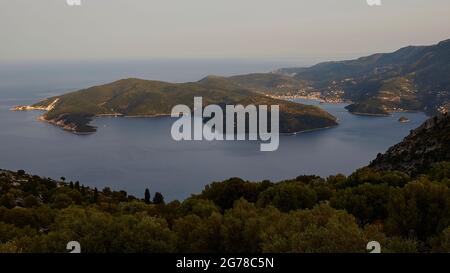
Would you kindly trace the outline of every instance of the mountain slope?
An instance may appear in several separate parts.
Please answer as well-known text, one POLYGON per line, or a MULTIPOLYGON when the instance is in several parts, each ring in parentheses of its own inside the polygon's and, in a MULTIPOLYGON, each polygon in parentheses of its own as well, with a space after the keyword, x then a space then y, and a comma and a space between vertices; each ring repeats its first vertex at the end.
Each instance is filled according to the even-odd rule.
POLYGON ((392 53, 378 54, 347 61, 321 63, 308 68, 291 68, 279 69, 276 73, 292 77, 298 80, 310 82, 312 87, 321 92, 323 97, 334 97, 338 96, 343 99, 351 100, 360 104, 366 104, 372 108, 377 108, 383 111, 410 110, 416 110, 425 111, 430 114, 434 114, 440 111, 448 111, 448 104, 450 100, 450 39, 431 46, 408 46, 392 53))
POLYGON ((204 105, 214 104, 223 105, 231 104, 280 105, 280 132, 285 133, 290 133, 313 129, 323 128, 337 125, 336 118, 318 107, 304 105, 270 98, 248 89, 242 87, 225 78, 210 76, 198 82, 184 83, 177 84, 164 82, 143 80, 134 78, 121 80, 112 83, 94 87, 50 98, 31 106, 20 106, 15 110, 30 110, 37 109, 46 111, 42 118, 51 123, 77 133, 85 133, 94 132, 95 128, 88 124, 93 117, 106 115, 117 116, 147 116, 151 117, 169 115, 174 105, 185 104, 193 109, 193 97, 202 96, 204 105))
POLYGON ((275 94, 273 95, 281 94, 285 95, 290 93, 292 94, 299 90, 304 89, 309 87, 309 82, 307 81, 301 80, 285 75, 278 74, 274 73, 256 73, 252 74, 242 75, 233 76, 226 79, 242 87, 250 89, 261 93, 268 94, 275 94))
POLYGON ((450 114, 441 114, 428 120, 418 128, 412 131, 410 135, 405 138, 402 142, 392 147, 384 154, 380 154, 369 166, 379 170, 398 170, 410 173, 419 173, 433 165, 435 163, 443 161, 450 161, 450 114))

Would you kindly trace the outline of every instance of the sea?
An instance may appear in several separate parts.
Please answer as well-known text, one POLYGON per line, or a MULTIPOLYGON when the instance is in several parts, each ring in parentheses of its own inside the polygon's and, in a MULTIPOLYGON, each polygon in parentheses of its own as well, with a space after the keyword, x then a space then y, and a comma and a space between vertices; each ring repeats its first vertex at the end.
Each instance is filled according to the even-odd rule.
POLYGON ((100 189, 107 187, 117 190, 124 190, 137 197, 143 197, 146 187, 152 192, 162 192, 167 202, 176 199, 181 200, 201 191, 209 183, 235 177, 253 181, 270 180, 274 182, 306 174, 313 174, 325 177, 340 173, 348 175, 357 169, 369 164, 376 156, 400 141, 428 117, 422 113, 396 113, 388 117, 360 116, 350 114, 344 109, 345 103, 321 103, 311 100, 295 100, 302 103, 316 105, 339 118, 339 126, 327 129, 281 136, 279 150, 272 152, 260 152, 260 143, 253 141, 174 141, 170 135, 173 119, 168 117, 152 118, 120 118, 106 117, 94 119, 93 124, 99 128, 94 135, 75 135, 38 120, 40 111, 12 112, 10 107, 31 104, 48 97, 120 79, 133 77, 174 82, 196 81, 208 75, 219 75, 226 76, 257 72, 268 72, 279 68, 300 65, 289 61, 226 59, 203 60, 181 59, 156 59, 152 60, 53 62, 40 61, 0 64, 0 169, 16 170, 23 169, 29 173, 56 179, 63 177, 68 181, 78 181, 82 184, 100 189), (406 116, 410 121, 406 123, 399 123, 399 116, 406 116))

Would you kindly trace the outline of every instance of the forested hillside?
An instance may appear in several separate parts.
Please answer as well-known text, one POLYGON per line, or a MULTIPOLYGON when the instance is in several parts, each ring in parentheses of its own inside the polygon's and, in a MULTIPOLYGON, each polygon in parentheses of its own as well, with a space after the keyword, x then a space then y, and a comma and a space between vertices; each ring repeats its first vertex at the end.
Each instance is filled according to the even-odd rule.
POLYGON ((183 201, 175 201, 165 204, 162 195, 147 193, 144 199, 135 198, 122 191, 113 191, 108 188, 100 190, 89 188, 78 183, 56 181, 26 174, 22 171, 16 172, 0 171, 0 252, 65 252, 67 242, 75 240, 81 243, 83 252, 312 252, 365 252, 367 242, 374 240, 381 242, 383 252, 450 252, 450 163, 439 163, 422 175, 413 178, 401 172, 389 171, 375 171, 368 168, 357 171, 349 177, 339 175, 323 178, 312 176, 300 176, 295 179, 274 183, 267 181, 256 183, 235 178, 210 184, 201 193, 183 201))

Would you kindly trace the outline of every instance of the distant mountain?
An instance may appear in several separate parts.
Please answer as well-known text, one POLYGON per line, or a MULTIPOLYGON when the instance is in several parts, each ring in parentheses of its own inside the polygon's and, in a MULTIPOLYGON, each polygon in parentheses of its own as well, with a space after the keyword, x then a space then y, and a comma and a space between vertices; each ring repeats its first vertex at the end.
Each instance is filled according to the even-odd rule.
POLYGON ((292 133, 307 130, 323 128, 337 125, 336 118, 320 108, 271 98, 258 93, 248 88, 244 88, 225 78, 210 76, 197 82, 183 83, 178 84, 156 81, 151 81, 133 78, 120 80, 112 83, 93 87, 59 96, 49 98, 31 106, 18 106, 15 110, 42 110, 46 111, 42 119, 70 131, 78 133, 89 133, 97 130, 88 124, 93 117, 106 115, 113 116, 146 116, 150 117, 170 115, 172 107, 179 104, 189 105, 193 110, 193 97, 202 95, 204 105, 217 104, 222 106, 230 104, 280 105, 280 133, 292 133))
POLYGON ((410 135, 405 138, 402 142, 392 147, 384 154, 379 154, 377 158, 369 165, 378 170, 398 170, 410 173, 419 173, 436 163, 444 161, 450 161, 450 114, 441 114, 428 120, 418 128, 412 131, 410 135))
POLYGON ((290 93, 294 94, 298 90, 305 89, 309 89, 309 82, 304 80, 294 78, 290 76, 280 74, 272 73, 253 73, 255 74, 240 75, 234 76, 227 78, 227 79, 240 86, 246 88, 262 93, 267 94, 282 95, 286 95, 290 93))
MULTIPOLYGON (((370 114, 384 114, 385 112, 406 110, 423 111, 432 114, 448 111, 450 107, 450 39, 431 46, 408 46, 392 53, 382 54, 376 54, 354 60, 322 63, 306 68, 288 68, 280 69, 266 76, 273 81, 255 81, 255 75, 248 75, 233 78, 243 85, 253 83, 253 88, 258 90, 257 82, 260 90, 265 90, 269 93, 292 92, 301 94, 313 92, 319 92, 322 97, 326 99, 349 100, 359 104, 352 108, 358 111, 362 109, 370 109, 370 114), (278 78, 275 74, 281 75, 278 78)), ((264 78, 260 74, 257 78, 264 78)))

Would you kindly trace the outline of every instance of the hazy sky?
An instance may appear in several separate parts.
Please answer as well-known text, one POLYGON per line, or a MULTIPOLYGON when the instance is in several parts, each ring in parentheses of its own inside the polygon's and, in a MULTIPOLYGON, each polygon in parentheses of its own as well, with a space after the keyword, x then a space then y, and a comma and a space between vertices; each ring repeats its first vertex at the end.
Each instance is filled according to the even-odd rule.
POLYGON ((343 56, 357 56, 369 53, 391 51, 409 44, 432 44, 450 37, 450 0, 383 0, 382 7, 369 7, 365 0, 82 0, 82 7, 69 7, 64 0, 0 0, 0 61, 115 59, 154 58, 256 58, 270 59, 297 58, 308 56, 335 58, 343 56))

